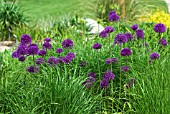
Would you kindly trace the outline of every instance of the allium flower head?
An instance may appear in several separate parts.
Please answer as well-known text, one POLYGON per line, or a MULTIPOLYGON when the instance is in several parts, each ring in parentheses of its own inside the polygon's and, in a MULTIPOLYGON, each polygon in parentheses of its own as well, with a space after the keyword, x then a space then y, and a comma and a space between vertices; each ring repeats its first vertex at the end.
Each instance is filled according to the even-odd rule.
POLYGON ((138 29, 138 25, 136 24, 135 24, 131 26, 131 29, 135 31, 138 29))
POLYGON ((122 33, 116 35, 114 40, 114 44, 121 44, 127 42, 128 40, 127 36, 124 34, 120 34, 122 33))
POLYGON ((82 86, 84 86, 88 88, 91 88, 92 84, 92 81, 88 79, 86 80, 82 83, 82 86))
POLYGON ((115 65, 118 61, 118 59, 116 58, 112 58, 112 61, 115 65))
POLYGON ((44 48, 42 49, 46 49, 50 50, 52 47, 52 46, 49 42, 44 42, 42 46, 44 48))
POLYGON ((36 59, 35 63, 38 64, 44 64, 45 62, 46 61, 42 58, 37 58, 39 59, 36 59))
POLYGON ((165 38, 161 38, 158 43, 159 44, 163 45, 164 46, 168 45, 167 44, 167 42, 165 38))
POLYGON ((103 30, 107 33, 110 33, 114 31, 114 28, 110 26, 108 26, 103 30))
POLYGON ((83 67, 87 65, 87 62, 85 61, 81 61, 80 63, 80 67, 83 67))
POLYGON ((39 56, 42 56, 46 55, 46 51, 44 50, 39 50, 38 53, 39 56))
POLYGON ((136 31, 136 35, 138 39, 144 39, 144 34, 143 30, 139 29, 137 30, 136 31))
POLYGON ((106 60, 106 64, 111 64, 112 63, 112 59, 111 58, 107 58, 106 60))
POLYGON ((109 84, 109 80, 107 79, 102 79, 100 83, 100 87, 103 88, 108 88, 109 84))
POLYGON ((48 62, 49 65, 54 65, 55 67, 58 63, 57 58, 53 57, 49 57, 47 62, 48 62))
POLYGON ((104 30, 99 33, 99 37, 103 38, 107 38, 108 37, 108 33, 104 30))
POLYGON ((18 47, 18 48, 16 52, 18 57, 22 55, 26 55, 27 53, 28 46, 27 48, 26 44, 20 44, 18 47))
POLYGON ((52 40, 50 38, 46 38, 45 37, 44 42, 50 42, 52 40))
POLYGON ((109 17, 109 21, 111 22, 115 22, 119 21, 120 17, 115 13, 117 12, 111 11, 110 10, 109 17))
POLYGON ((66 56, 62 58, 63 63, 68 64, 72 62, 72 57, 68 56, 66 56))
POLYGON ((75 59, 76 57, 76 55, 72 52, 68 52, 66 56, 72 59, 75 59))
POLYGON ((31 44, 32 43, 32 39, 30 35, 26 34, 24 34, 19 38, 21 38, 20 41, 22 44, 31 44))
POLYGON ((126 48, 122 49, 120 54, 123 56, 129 56, 133 53, 132 52, 129 48, 126 48))
POLYGON ((38 66, 33 67, 35 66, 30 66, 28 67, 27 67, 26 71, 30 73, 37 73, 39 70, 38 66))
POLYGON ((121 69, 123 72, 127 72, 131 69, 127 66, 122 66, 121 69))
POLYGON ((25 61, 25 57, 23 56, 22 56, 18 57, 18 59, 19 61, 24 62, 25 61))
POLYGON ((158 53, 154 52, 151 54, 150 55, 150 60, 152 60, 159 59, 160 55, 158 53))
POLYGON ((113 71, 107 70, 104 74, 103 79, 112 80, 113 80, 115 76, 112 72, 113 71))
POLYGON ((131 33, 128 32, 124 34, 127 36, 128 40, 128 41, 132 41, 133 37, 131 33))
POLYGON ((156 24, 154 27, 154 31, 158 33, 164 33, 166 30, 166 28, 164 24, 160 23, 156 24))
POLYGON ((99 49, 103 46, 101 44, 97 43, 96 43, 91 47, 94 49, 99 49))
POLYGON ((18 58, 17 53, 17 51, 14 51, 12 54, 12 58, 18 58))
POLYGON ((74 45, 72 40, 71 39, 67 39, 62 42, 62 46, 63 48, 72 49, 73 45, 74 45))
POLYGON ((62 54, 63 50, 62 48, 58 48, 56 51, 56 53, 60 54, 61 52, 62 54))
POLYGON ((30 44, 28 47, 27 51, 28 55, 34 55, 38 54, 39 49, 37 45, 35 44, 30 44))
POLYGON ((93 72, 91 72, 87 74, 89 75, 87 76, 91 77, 96 78, 96 74, 93 72))

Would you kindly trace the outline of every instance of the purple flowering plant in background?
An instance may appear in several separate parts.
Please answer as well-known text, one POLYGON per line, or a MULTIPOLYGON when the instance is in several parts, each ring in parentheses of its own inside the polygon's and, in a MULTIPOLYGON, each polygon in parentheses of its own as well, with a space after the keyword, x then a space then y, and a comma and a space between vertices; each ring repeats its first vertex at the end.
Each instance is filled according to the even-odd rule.
POLYGON ((158 43, 159 44, 165 46, 167 46, 167 42, 165 38, 161 38, 158 43))
POLYGON ((127 66, 122 66, 121 69, 123 72, 127 72, 131 69, 127 66))
POLYGON ((95 43, 92 47, 93 49, 97 49, 96 50, 101 48, 103 46, 101 44, 97 43, 95 43))
POLYGON ((133 53, 132 52, 129 48, 126 48, 122 49, 120 54, 123 56, 129 56, 133 53))
POLYGON ((62 54, 63 50, 62 48, 58 48, 56 51, 56 53, 60 54, 61 52, 62 54))
POLYGON ((160 55, 158 53, 154 52, 151 54, 150 53, 150 58, 151 62, 153 60, 159 59, 160 55))
POLYGON ((62 43, 62 47, 66 49, 72 49, 74 45, 73 41, 72 40, 68 38, 69 39, 64 40, 62 43))
POLYGON ((144 39, 144 34, 143 30, 139 29, 136 30, 136 35, 138 39, 144 39))
POLYGON ((104 30, 100 32, 99 35, 100 38, 107 38, 108 37, 108 33, 104 30))
POLYGON ((135 31, 138 29, 138 25, 136 24, 135 24, 131 26, 131 28, 134 32, 135 31))
POLYGON ((120 34, 116 34, 114 41, 114 44, 119 44, 120 45, 128 41, 128 39, 126 35, 122 33, 118 33, 120 34))
POLYGON ((154 27, 154 31, 157 33, 164 33, 166 30, 166 26, 165 25, 161 23, 157 23, 154 27))
POLYGON ((120 17, 117 15, 115 11, 110 11, 109 16, 109 21, 111 22, 115 22, 119 21, 120 17))

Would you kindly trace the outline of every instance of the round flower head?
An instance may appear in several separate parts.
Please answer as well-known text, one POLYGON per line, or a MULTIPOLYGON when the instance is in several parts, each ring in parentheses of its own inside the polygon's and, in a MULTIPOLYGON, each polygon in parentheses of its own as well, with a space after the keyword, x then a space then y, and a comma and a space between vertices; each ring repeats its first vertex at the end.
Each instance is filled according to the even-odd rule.
POLYGON ((72 52, 68 52, 66 56, 72 59, 75 59, 76 57, 76 55, 72 52))
POLYGON ((38 64, 44 64, 45 62, 46 61, 42 58, 37 58, 39 59, 36 59, 35 63, 38 64))
POLYGON ((150 60, 152 60, 159 59, 160 55, 158 53, 154 52, 151 54, 150 55, 150 60))
POLYGON ((48 42, 44 42, 42 46, 44 50, 45 49, 49 49, 48 50, 52 48, 52 45, 48 42))
POLYGON ((128 41, 132 41, 133 37, 131 33, 128 32, 124 34, 127 36, 128 40, 128 41))
POLYGON ((103 46, 101 44, 97 43, 96 43, 91 47, 94 49, 99 49, 103 46))
POLYGON ((99 37, 103 38, 107 38, 108 37, 108 33, 104 30, 99 33, 99 37))
POLYGON ((52 40, 50 38, 46 38, 45 37, 44 42, 50 42, 52 40))
POLYGON ((21 38, 20 41, 22 44, 31 44, 32 43, 32 39, 30 35, 26 34, 24 34, 19 38, 21 38))
POLYGON ((127 72, 131 69, 127 66, 122 66, 121 69, 123 72, 127 72))
POLYGON ((72 62, 72 57, 68 56, 66 56, 62 58, 63 63, 68 64, 72 62))
POLYGON ((129 56, 133 53, 132 52, 129 48, 126 48, 122 49, 120 54, 123 56, 129 56))
POLYGON ((28 48, 25 44, 21 44, 20 46, 19 44, 17 51, 16 52, 18 57, 22 55, 26 55, 27 54, 27 50, 28 48))
POLYGON ((38 52, 39 50, 37 45, 35 44, 30 44, 28 47, 27 51, 28 55, 34 55, 38 54, 38 52))
POLYGON ((73 45, 74 45, 72 40, 71 39, 67 39, 62 42, 62 46, 63 48, 72 49, 73 45))
POLYGON ((135 24, 131 26, 131 29, 135 31, 138 29, 138 25, 136 24, 135 24))
POLYGON ((108 88, 109 84, 109 83, 108 79, 102 79, 100 83, 100 87, 103 88, 108 88))
POLYGON ((167 44, 167 43, 166 39, 163 38, 159 40, 158 44, 162 44, 160 45, 166 46, 167 44))
POLYGON ((30 73, 37 73, 39 70, 38 66, 34 67, 35 66, 30 66, 28 67, 27 67, 26 71, 30 73))
POLYGON ((46 55, 46 51, 44 50, 39 50, 38 53, 39 56, 42 56, 46 55))
POLYGON ((49 57, 47 62, 48 62, 49 65, 53 65, 54 66, 58 64, 57 58, 53 57, 49 57))
POLYGON ((136 35, 138 39, 144 39, 144 34, 143 30, 139 29, 137 30, 136 31, 136 35))
POLYGON ((111 11, 109 14, 109 21, 111 22, 115 22, 119 21, 120 17, 115 13, 117 12, 111 11))
POLYGON ((154 27, 154 31, 158 33, 164 33, 166 30, 166 28, 164 24, 160 23, 156 24, 154 27))
POLYGON ((83 67, 87 65, 87 62, 85 61, 81 61, 80 63, 80 67, 83 67))
POLYGON ((57 59, 58 63, 62 64, 63 62, 62 58, 63 59, 62 55, 61 57, 60 55, 57 59))
POLYGON ((91 72, 87 74, 89 75, 87 76, 91 77, 96 78, 96 74, 93 72, 91 72))
POLYGON ((106 64, 111 64, 112 63, 112 59, 111 58, 107 58, 106 60, 106 64))
POLYGON ((107 70, 104 74, 103 79, 112 80, 113 80, 115 76, 112 72, 113 71, 107 70))
POLYGON ((17 51, 14 51, 12 54, 12 58, 18 58, 17 53, 17 51))
POLYGON ((22 56, 18 57, 18 59, 19 61, 24 62, 25 61, 25 57, 23 56, 22 56))
POLYGON ((118 34, 115 36, 114 43, 115 44, 121 44, 127 42, 128 40, 127 36, 124 34, 118 34))
POLYGON ((112 58, 112 61, 115 65, 118 61, 118 59, 116 58, 112 58))
POLYGON ((82 86, 84 86, 88 88, 91 88, 92 84, 93 81, 90 79, 85 80, 82 84, 82 86))
POLYGON ((63 52, 62 48, 59 48, 56 50, 57 51, 55 52, 59 54, 63 52))
POLYGON ((114 28, 110 26, 108 26, 103 30, 107 33, 110 33, 114 31, 114 28))

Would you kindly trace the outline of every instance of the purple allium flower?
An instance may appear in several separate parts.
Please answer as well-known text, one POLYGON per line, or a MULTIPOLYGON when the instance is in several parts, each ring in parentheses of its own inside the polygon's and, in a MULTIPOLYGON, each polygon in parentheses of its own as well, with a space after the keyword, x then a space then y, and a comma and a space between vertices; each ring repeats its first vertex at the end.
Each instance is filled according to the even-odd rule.
POLYGON ((18 57, 22 55, 26 55, 27 53, 27 49, 28 47, 24 44, 20 44, 18 47, 17 51, 16 52, 18 57))
POLYGON ((82 84, 82 86, 84 86, 88 88, 91 88, 92 84, 92 82, 91 81, 87 79, 88 80, 85 80, 82 84))
POLYGON ((89 75, 87 76, 91 77, 96 78, 96 74, 93 72, 91 72, 87 74, 89 75))
POLYGON ((50 42, 52 40, 50 38, 46 38, 45 37, 44 42, 50 42))
POLYGON ((132 52, 129 48, 126 48, 122 49, 120 54, 123 56, 129 56, 133 53, 132 52))
POLYGON ((166 30, 166 28, 164 24, 160 23, 156 24, 154 27, 154 31, 158 33, 164 33, 166 30))
POLYGON ((67 39, 62 42, 62 46, 63 48, 72 49, 73 45, 74 45, 72 40, 71 39, 67 39))
POLYGON ((83 67, 87 65, 87 62, 85 61, 81 61, 80 63, 80 67, 83 67))
POLYGON ((103 30, 107 33, 110 33, 114 31, 114 28, 110 26, 108 26, 103 30))
POLYGON ((42 56, 46 55, 46 51, 44 50, 39 50, 38 53, 39 56, 42 56))
POLYGON ((68 56, 66 56, 62 58, 63 63, 68 64, 71 62, 72 62, 72 58, 68 56))
POLYGON ((131 33, 128 32, 124 34, 127 36, 128 40, 128 41, 132 41, 133 37, 131 33))
POLYGON ((112 58, 112 61, 115 65, 118 61, 118 59, 116 58, 112 58))
POLYGON ((144 39, 144 34, 143 30, 139 29, 136 30, 136 35, 138 39, 144 39))
POLYGON ((58 48, 56 51, 56 53, 60 54, 61 52, 62 54, 63 50, 62 48, 58 48))
POLYGON ((103 79, 112 80, 113 80, 115 76, 112 72, 113 71, 107 70, 104 74, 103 79))
POLYGON ((25 61, 25 57, 23 56, 22 56, 18 57, 18 59, 19 61, 24 62, 25 61))
POLYGON ((117 12, 111 11, 110 10, 109 17, 109 21, 111 22, 115 22, 119 21, 120 17, 115 13, 117 12))
POLYGON ((27 67, 26 71, 30 73, 37 73, 39 70, 38 66, 34 67, 35 66, 30 66, 28 67, 27 67))
POLYGON ((160 55, 158 53, 154 52, 151 54, 150 55, 150 60, 152 60, 159 59, 160 55))
POLYGON ((45 62, 46 61, 42 58, 37 58, 39 59, 36 59, 35 63, 38 64, 44 64, 45 62))
POLYGON ((44 42, 42 46, 44 50, 45 49, 51 49, 52 47, 52 45, 48 42, 44 42))
POLYGON ((138 25, 136 24, 135 24, 131 26, 131 29, 135 31, 138 29, 138 25))
POLYGON ((99 37, 103 38, 107 38, 108 37, 108 33, 104 30, 99 33, 99 37))
POLYGON ((66 56, 72 59, 75 59, 76 57, 76 55, 72 52, 68 52, 66 56))
POLYGON ((131 69, 127 66, 122 66, 121 69, 123 72, 127 72, 131 69))
POLYGON ((128 40, 127 36, 124 34, 120 34, 122 33, 116 35, 114 40, 114 44, 121 44, 127 42, 128 40))
POLYGON ((112 63, 112 59, 111 58, 107 58, 106 60, 106 64, 111 64, 112 63))
POLYGON ((24 34, 19 38, 21 38, 20 41, 22 44, 31 44, 32 43, 32 39, 30 35, 26 34, 24 34))
POLYGON ((38 54, 39 49, 37 45, 35 44, 31 44, 28 46, 27 53, 29 55, 34 55, 38 54))
POLYGON ((97 43, 96 43, 91 47, 94 49, 99 49, 103 46, 101 44, 97 43))
POLYGON ((62 64, 63 62, 63 60, 61 60, 65 57, 59 56, 57 59, 58 63, 62 64))
POLYGON ((109 83, 108 79, 102 79, 100 83, 100 87, 103 88, 108 88, 109 84, 109 83))
POLYGON ((54 66, 58 64, 57 58, 53 57, 49 57, 47 62, 49 63, 47 64, 53 65, 54 65, 54 66))
POLYGON ((14 51, 12 54, 12 58, 18 58, 17 53, 17 51, 14 51))
POLYGON ((159 44, 163 45, 164 46, 168 45, 167 44, 167 42, 165 38, 161 38, 158 43, 159 44))

